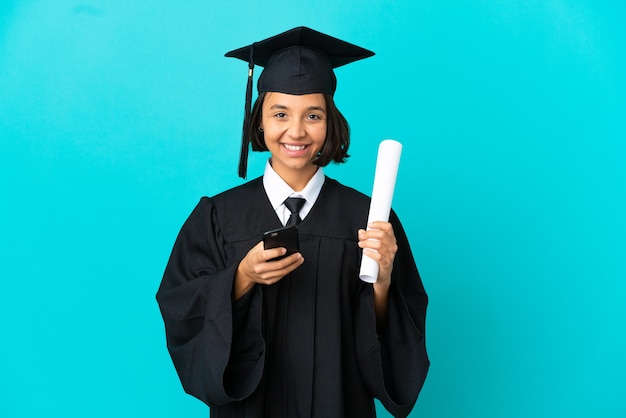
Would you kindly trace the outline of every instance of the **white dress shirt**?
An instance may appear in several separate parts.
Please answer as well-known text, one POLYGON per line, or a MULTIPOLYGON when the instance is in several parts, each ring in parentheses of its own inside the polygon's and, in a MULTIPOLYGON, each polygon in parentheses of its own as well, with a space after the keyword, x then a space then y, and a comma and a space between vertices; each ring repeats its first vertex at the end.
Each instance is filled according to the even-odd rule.
POLYGON ((296 192, 275 172, 268 159, 266 164, 263 179, 263 184, 266 194, 282 224, 285 225, 291 213, 284 204, 285 200, 290 197, 297 197, 304 198, 305 202, 299 214, 303 221, 313 206, 318 197, 325 180, 325 176, 320 166, 314 175, 302 191, 296 192))

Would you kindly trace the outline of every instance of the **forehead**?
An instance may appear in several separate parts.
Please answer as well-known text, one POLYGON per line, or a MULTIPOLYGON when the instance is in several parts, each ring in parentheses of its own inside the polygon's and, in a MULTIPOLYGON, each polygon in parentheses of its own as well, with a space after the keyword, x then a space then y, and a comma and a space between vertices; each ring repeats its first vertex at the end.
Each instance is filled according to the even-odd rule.
POLYGON ((277 106, 296 109, 301 108, 305 109, 307 108, 314 107, 326 109, 326 102, 323 94, 319 93, 300 95, 296 95, 274 92, 268 92, 264 98, 263 107, 265 108, 269 108, 273 106, 277 106))

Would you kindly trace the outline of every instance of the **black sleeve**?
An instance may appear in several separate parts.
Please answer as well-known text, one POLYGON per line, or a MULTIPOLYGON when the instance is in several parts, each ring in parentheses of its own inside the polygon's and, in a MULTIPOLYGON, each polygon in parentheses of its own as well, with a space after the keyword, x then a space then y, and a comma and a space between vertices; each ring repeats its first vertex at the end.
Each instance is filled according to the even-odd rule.
POLYGON ((428 299, 412 255, 406 235, 394 212, 389 219, 393 226, 398 246, 393 269, 390 289, 386 324, 379 334, 377 330, 373 299, 373 286, 362 283, 355 319, 358 356, 361 369, 366 385, 373 396, 381 401, 385 408, 395 417, 406 417, 411 411, 423 386, 430 365, 425 346, 425 322, 428 299))
POLYGON ((231 297, 234 277, 239 261, 227 266, 223 245, 223 239, 212 203, 209 198, 203 198, 186 221, 178 235, 157 294, 157 299, 165 325, 168 350, 185 391, 212 406, 220 405, 243 399, 252 393, 261 379, 264 360, 264 345, 260 332, 261 305, 259 292, 255 289, 234 304, 231 297), (228 384, 237 380, 237 385, 228 384))

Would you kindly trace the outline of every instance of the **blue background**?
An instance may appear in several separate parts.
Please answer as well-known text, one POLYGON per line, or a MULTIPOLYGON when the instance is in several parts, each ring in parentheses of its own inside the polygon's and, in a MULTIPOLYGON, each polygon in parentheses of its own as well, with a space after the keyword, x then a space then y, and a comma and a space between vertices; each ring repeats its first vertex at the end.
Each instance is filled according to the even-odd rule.
MULTIPOLYGON (((626 214, 626 47, 626 7, 622 1, 577 0, 457 0, 271 2, 153 1, 2 1, 0 8, 0 322, 0 417, 207 417, 208 409, 200 402, 183 393, 165 347, 163 327, 154 296, 177 231, 199 199, 241 183, 236 174, 246 72, 246 63, 222 57, 227 51, 299 25, 306 25, 376 51, 376 57, 338 69, 339 87, 335 99, 354 130, 349 164, 329 167, 326 174, 370 194, 378 141, 391 137, 405 144, 393 206, 403 221, 431 300, 428 317, 428 347, 433 366, 412 417, 626 417, 626 214)), ((251 177, 260 174, 267 155, 255 153, 250 164, 251 177)))

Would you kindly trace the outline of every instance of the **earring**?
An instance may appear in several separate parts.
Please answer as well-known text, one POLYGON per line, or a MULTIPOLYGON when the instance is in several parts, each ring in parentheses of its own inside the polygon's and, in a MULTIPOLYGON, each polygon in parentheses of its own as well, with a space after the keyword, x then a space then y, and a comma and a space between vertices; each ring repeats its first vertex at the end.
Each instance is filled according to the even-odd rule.
POLYGON ((259 126, 258 129, 259 132, 263 132, 263 130, 264 132, 263 127, 259 126))

